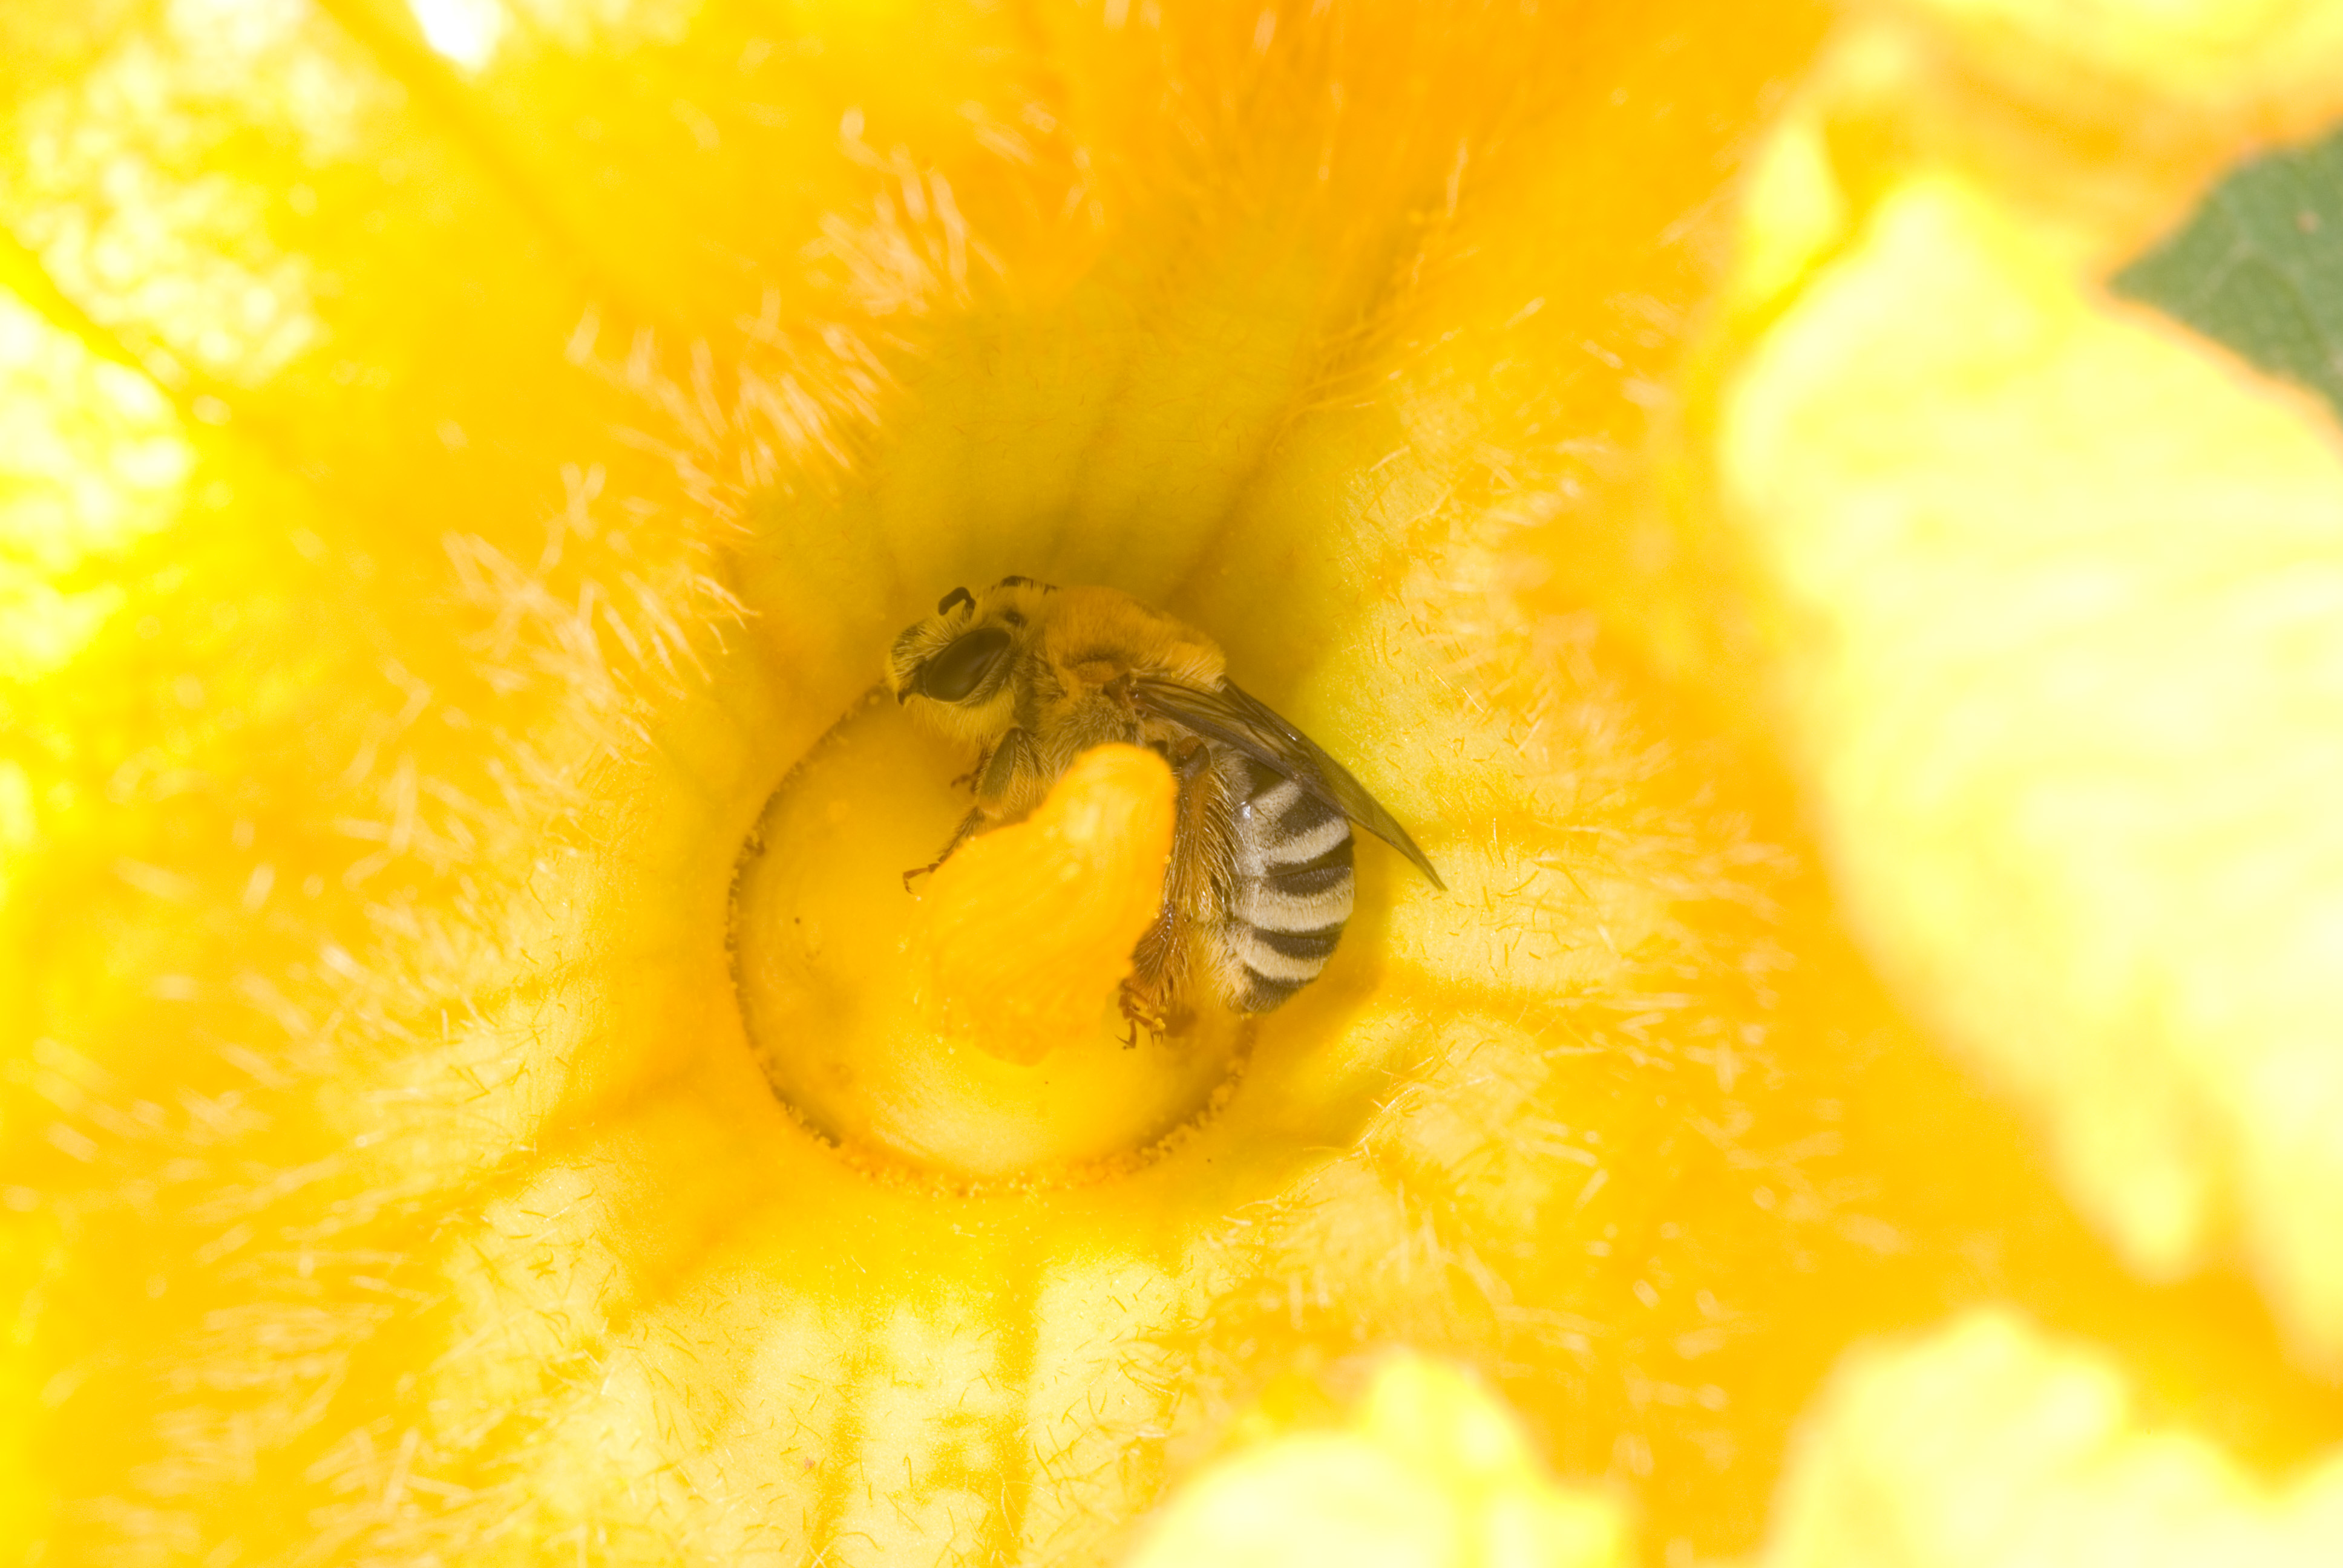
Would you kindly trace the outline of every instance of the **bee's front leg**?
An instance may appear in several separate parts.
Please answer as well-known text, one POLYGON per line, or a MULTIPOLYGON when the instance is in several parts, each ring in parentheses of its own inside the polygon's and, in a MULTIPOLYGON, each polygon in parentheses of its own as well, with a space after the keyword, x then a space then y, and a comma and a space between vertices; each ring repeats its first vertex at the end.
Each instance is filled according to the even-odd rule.
POLYGON ((908 869, 901 874, 906 892, 910 891, 916 879, 931 874, 941 867, 967 839, 974 835, 983 823, 986 814, 980 804, 964 818, 937 859, 927 865, 908 869))
POLYGON ((980 759, 977 767, 954 785, 973 779, 978 803, 962 820, 934 862, 903 872, 903 881, 908 892, 916 879, 938 870, 966 840, 994 821, 1016 794, 1035 763, 1030 738, 1023 729, 1013 728, 1006 731, 980 759))
MULTIPOLYGON (((984 747, 971 769, 949 780, 949 788, 974 787, 985 777, 993 759, 1001 748, 1003 740, 997 740, 984 747)), ((1021 736, 1021 731, 1012 729, 1007 734, 1021 736)))

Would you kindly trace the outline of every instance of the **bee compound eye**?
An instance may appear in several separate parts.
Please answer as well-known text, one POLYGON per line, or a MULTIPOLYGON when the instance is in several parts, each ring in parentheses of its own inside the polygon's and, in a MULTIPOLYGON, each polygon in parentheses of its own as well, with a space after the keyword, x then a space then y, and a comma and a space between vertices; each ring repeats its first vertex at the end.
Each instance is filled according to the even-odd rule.
POLYGON ((920 694, 940 701, 953 703, 964 701, 980 687, 1008 653, 1012 640, 1010 632, 999 627, 988 627, 970 632, 955 640, 920 668, 913 683, 920 694))

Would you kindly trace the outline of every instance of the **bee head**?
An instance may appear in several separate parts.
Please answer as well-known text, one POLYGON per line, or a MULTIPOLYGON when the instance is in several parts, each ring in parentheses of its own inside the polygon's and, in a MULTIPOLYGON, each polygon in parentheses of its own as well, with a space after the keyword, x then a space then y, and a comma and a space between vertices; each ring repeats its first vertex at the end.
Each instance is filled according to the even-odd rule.
POLYGON ((1055 589, 1027 578, 1011 577, 977 594, 957 587, 940 599, 935 614, 905 629, 890 649, 886 668, 888 687, 903 705, 920 699, 923 714, 947 729, 974 739, 989 739, 1010 727, 1014 703, 1012 676, 1038 612, 1038 600, 1055 589))

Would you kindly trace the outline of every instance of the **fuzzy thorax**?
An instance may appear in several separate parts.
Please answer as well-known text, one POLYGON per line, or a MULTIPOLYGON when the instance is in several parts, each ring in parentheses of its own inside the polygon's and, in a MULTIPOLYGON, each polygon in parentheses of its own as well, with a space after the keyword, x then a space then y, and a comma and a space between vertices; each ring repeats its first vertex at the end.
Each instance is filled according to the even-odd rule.
POLYGON ((990 746, 1013 726, 1074 743, 1064 757, 1127 729, 1127 722, 1101 722, 1100 692, 1119 676, 1136 671, 1210 688, 1224 674, 1224 655, 1210 638, 1117 589, 1098 585, 1061 588, 1014 576, 979 592, 956 588, 940 600, 936 612, 904 630, 890 648, 884 670, 888 688, 919 721, 952 739, 990 746), (950 665, 953 648, 982 638, 1004 638, 1001 654, 968 689, 941 699, 925 688, 921 673, 950 665))

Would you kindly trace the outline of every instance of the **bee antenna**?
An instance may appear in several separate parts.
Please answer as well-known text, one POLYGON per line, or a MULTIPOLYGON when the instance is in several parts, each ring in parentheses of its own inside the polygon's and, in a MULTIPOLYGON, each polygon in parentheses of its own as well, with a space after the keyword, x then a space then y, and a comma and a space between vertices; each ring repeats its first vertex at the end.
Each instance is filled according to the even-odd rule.
POLYGON ((974 598, 965 587, 957 587, 940 599, 938 606, 938 615, 949 615, 957 605, 965 605, 973 609, 974 598))

